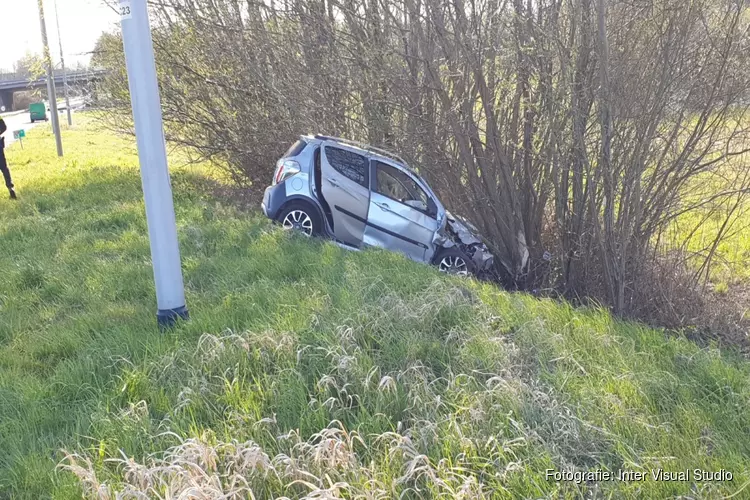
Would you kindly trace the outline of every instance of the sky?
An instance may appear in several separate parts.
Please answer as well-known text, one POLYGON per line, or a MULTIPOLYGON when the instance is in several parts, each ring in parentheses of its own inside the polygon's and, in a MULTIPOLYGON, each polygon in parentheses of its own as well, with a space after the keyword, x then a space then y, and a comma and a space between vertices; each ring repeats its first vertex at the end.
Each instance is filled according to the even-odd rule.
MULTIPOLYGON (((119 22, 118 14, 104 4, 104 0, 56 0, 59 11, 60 31, 62 35, 63 52, 66 66, 74 66, 79 62, 86 64, 91 56, 86 53, 92 50, 100 34, 105 31, 112 31, 119 22)), ((23 57, 26 52, 41 53, 42 45, 37 0, 0 0, 0 72, 12 70, 14 62, 23 57)), ((51 56, 55 64, 59 64, 60 52, 55 15, 55 0, 44 0, 44 10, 51 56)))

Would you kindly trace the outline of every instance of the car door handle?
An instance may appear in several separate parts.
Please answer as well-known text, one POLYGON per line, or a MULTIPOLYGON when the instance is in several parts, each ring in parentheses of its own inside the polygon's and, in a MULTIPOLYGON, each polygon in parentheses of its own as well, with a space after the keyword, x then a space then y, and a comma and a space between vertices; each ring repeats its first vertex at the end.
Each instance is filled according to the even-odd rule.
POLYGON ((331 185, 335 187, 339 187, 339 185, 333 178, 327 177, 326 179, 331 185))
POLYGON ((377 203, 376 204, 380 209, 384 211, 390 212, 392 211, 387 203, 377 203))

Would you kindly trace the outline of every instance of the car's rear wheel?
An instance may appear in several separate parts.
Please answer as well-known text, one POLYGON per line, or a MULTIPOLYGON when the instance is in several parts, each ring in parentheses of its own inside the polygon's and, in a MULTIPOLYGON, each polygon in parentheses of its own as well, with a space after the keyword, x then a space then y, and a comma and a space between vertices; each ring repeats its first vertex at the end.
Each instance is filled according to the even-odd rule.
POLYGON ((293 202, 283 209, 277 219, 284 229, 297 230, 307 236, 315 236, 320 234, 322 225, 318 213, 311 207, 307 203, 293 202))
POLYGON ((458 248, 452 247, 441 250, 437 255, 434 261, 440 271, 445 273, 463 276, 467 276, 475 273, 475 267, 473 261, 462 251, 458 248))

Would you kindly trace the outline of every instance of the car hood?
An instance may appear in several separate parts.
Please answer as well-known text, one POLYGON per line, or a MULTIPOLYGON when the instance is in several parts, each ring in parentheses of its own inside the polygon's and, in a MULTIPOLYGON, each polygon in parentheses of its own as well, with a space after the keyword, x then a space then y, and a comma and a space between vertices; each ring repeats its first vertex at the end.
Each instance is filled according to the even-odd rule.
POLYGON ((479 230, 467 220, 461 216, 457 216, 451 213, 446 211, 447 223, 453 232, 460 238, 461 242, 467 245, 482 243, 482 241, 478 236, 479 230))

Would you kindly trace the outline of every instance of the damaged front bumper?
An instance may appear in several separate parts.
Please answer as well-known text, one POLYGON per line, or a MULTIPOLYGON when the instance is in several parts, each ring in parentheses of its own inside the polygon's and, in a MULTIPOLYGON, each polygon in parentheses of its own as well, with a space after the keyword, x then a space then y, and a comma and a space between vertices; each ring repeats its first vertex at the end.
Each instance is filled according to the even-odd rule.
POLYGON ((444 248, 450 248, 455 246, 462 250, 473 262, 477 271, 487 271, 492 268, 494 261, 494 257, 487 247, 479 237, 477 228, 465 219, 448 213, 446 213, 447 219, 445 229, 446 230, 436 233, 435 244, 444 248))

